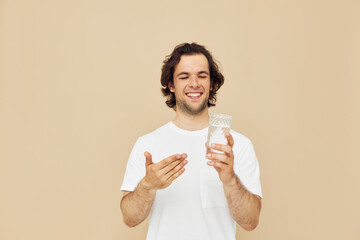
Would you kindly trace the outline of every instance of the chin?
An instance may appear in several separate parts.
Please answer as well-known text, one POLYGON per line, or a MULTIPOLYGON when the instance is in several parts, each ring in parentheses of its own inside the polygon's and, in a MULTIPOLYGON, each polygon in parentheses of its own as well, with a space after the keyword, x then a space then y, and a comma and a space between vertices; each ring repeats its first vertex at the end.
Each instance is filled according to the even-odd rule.
POLYGON ((184 110, 189 114, 193 115, 197 115, 204 112, 205 110, 206 112, 207 107, 206 103, 200 106, 195 108, 193 107, 191 107, 185 104, 183 107, 184 110))

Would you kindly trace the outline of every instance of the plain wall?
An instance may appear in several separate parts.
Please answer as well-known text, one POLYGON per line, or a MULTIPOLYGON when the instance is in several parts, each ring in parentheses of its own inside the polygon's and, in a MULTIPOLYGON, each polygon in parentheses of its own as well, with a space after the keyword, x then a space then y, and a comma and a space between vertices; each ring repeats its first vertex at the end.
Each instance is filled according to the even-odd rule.
POLYGON ((238 228, 237 239, 328 239, 360 239, 359 222, 360 182, 359 172, 360 72, 360 2, 355 0, 303 1, 276 0, 272 1, 189 1, 49 0, 2 0, 0 14, 0 240, 75 239, 145 239, 148 220, 131 230, 123 224, 119 204, 122 194, 119 190, 130 151, 137 138, 166 123, 174 117, 174 112, 166 106, 160 91, 160 70, 164 59, 178 43, 197 42, 206 46, 221 64, 225 78, 225 85, 219 90, 217 106, 210 111, 233 115, 233 129, 249 137, 253 142, 260 163, 262 187, 264 196, 260 224, 252 233, 238 228))

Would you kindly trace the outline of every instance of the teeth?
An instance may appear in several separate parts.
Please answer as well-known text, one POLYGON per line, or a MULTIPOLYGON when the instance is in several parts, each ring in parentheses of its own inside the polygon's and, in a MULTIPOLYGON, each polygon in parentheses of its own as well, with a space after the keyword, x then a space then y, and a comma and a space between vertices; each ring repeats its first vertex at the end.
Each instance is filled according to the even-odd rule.
POLYGON ((202 95, 199 93, 188 93, 187 96, 192 97, 196 97, 202 95))

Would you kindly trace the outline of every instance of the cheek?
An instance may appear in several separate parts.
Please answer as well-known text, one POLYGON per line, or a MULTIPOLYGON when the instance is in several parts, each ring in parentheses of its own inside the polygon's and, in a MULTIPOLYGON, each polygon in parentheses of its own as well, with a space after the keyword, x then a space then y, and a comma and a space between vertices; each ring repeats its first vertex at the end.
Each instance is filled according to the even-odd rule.
POLYGON ((176 85, 174 86, 173 87, 173 92, 180 92, 184 90, 186 88, 187 84, 185 81, 180 81, 173 83, 176 85))

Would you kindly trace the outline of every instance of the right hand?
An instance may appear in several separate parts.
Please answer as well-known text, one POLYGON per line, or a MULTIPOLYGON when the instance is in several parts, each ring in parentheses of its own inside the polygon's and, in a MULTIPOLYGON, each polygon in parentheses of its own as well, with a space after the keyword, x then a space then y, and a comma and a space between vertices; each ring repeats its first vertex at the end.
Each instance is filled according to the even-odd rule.
POLYGON ((167 187, 178 177, 182 174, 185 170, 184 166, 187 164, 187 160, 184 159, 188 156, 185 154, 175 154, 166 158, 161 161, 157 163, 153 163, 151 154, 149 152, 145 152, 144 155, 146 159, 146 175, 143 180, 145 181, 148 188, 154 190, 163 189, 167 187))

